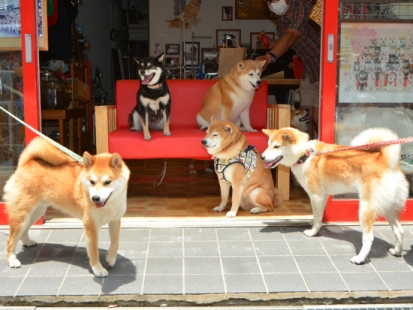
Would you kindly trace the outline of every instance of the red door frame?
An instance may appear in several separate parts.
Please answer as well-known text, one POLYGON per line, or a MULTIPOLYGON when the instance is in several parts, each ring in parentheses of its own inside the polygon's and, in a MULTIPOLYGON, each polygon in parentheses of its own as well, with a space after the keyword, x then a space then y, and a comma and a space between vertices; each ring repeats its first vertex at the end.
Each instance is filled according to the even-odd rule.
MULTIPOLYGON (((40 122, 41 118, 40 105, 40 93, 39 70, 39 64, 37 40, 37 1, 20 1, 21 30, 22 46, 22 60, 24 105, 24 121, 36 129, 40 131, 40 122), (25 36, 31 35, 31 42, 30 46, 26 46, 25 36), (26 51, 30 51, 31 62, 27 62, 26 55, 26 51)), ((5 206, 4 202, 0 202, 0 225, 4 225, 8 224, 8 219, 5 210, 5 206)), ((37 135, 27 128, 25 130, 25 140, 27 144, 37 135)), ((37 224, 42 223, 44 219, 40 219, 37 224)))
MULTIPOLYGON (((334 143, 335 131, 335 109, 337 97, 337 68, 338 48, 338 16, 339 0, 323 0, 323 19, 321 53, 321 68, 320 101, 320 125, 319 136, 320 140, 329 143, 334 143), (329 33, 334 35, 334 59, 332 63, 327 62, 327 41, 329 33)), ((336 200, 330 197, 328 201, 323 220, 327 222, 350 221, 358 221, 358 200, 336 200)), ((408 199, 405 212, 401 214, 401 220, 408 221, 413 221, 413 199, 408 199)))

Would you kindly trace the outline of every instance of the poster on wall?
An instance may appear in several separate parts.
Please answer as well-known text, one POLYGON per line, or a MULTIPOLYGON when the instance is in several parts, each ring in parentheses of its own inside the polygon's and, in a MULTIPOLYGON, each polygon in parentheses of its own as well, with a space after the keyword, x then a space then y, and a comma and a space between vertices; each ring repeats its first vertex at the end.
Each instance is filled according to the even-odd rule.
POLYGON ((413 103, 413 25, 408 23, 377 23, 343 22, 341 26, 339 53, 340 57, 339 66, 339 103, 413 103))

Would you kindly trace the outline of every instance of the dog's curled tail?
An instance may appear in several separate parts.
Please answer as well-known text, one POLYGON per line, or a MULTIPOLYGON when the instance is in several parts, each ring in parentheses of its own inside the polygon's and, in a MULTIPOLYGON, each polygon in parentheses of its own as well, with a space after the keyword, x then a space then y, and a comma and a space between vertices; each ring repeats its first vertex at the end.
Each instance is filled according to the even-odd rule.
POLYGON ((49 142, 44 139, 40 137, 35 137, 24 150, 21 155, 19 159, 18 166, 19 167, 27 163, 31 160, 39 159, 53 166, 58 166, 67 163, 74 162, 72 163, 78 162, 64 153, 49 142))
MULTIPOLYGON (((395 140, 399 139, 398 138, 397 134, 387 128, 371 128, 362 132, 351 141, 351 146, 355 146, 388 141, 395 140)), ((401 154, 401 144, 392 144, 392 145, 381 147, 380 150, 389 160, 389 166, 391 169, 395 169, 399 167, 400 158, 401 154)))

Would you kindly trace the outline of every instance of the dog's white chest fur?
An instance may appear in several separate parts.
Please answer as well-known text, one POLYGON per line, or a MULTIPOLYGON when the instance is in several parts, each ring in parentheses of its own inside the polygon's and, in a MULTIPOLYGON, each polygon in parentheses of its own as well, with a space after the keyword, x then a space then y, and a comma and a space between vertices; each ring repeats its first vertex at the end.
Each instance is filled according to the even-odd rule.
POLYGON ((154 111, 158 111, 160 109, 160 105, 162 104, 165 105, 168 103, 170 96, 171 95, 167 94, 154 100, 152 99, 141 96, 140 95, 140 100, 142 104, 146 107, 148 107, 152 110, 154 111))

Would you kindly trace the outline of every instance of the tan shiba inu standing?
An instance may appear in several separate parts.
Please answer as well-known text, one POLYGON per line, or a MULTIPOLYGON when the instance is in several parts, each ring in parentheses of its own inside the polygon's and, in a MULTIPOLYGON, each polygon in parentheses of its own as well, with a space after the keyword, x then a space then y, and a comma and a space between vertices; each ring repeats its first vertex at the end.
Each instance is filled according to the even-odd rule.
POLYGON ((21 239, 25 247, 36 246, 36 242, 30 239, 28 233, 31 226, 45 213, 46 209, 50 206, 83 221, 84 228, 87 239, 87 251, 93 272, 98 277, 108 277, 108 272, 99 261, 98 234, 101 226, 108 224, 111 243, 105 259, 111 268, 115 265, 119 243, 120 221, 126 210, 127 184, 129 179, 130 171, 118 154, 101 154, 93 156, 86 151, 83 155, 83 165, 63 153, 47 141, 38 137, 33 140, 23 152, 20 157, 17 169, 7 182, 4 188, 4 199, 9 216, 10 228, 7 249, 7 258, 9 267, 18 269, 21 265, 15 253, 17 242, 21 239))
POLYGON ((250 108, 256 91, 259 87, 261 83, 261 74, 265 61, 248 60, 244 60, 239 62, 233 67, 231 71, 209 89, 204 98, 201 110, 196 117, 198 125, 201 129, 206 129, 210 124, 209 120, 213 117, 218 120, 226 120, 235 123, 241 130, 250 131, 255 131, 250 124, 250 108), (242 123, 242 128, 240 127, 242 123))

